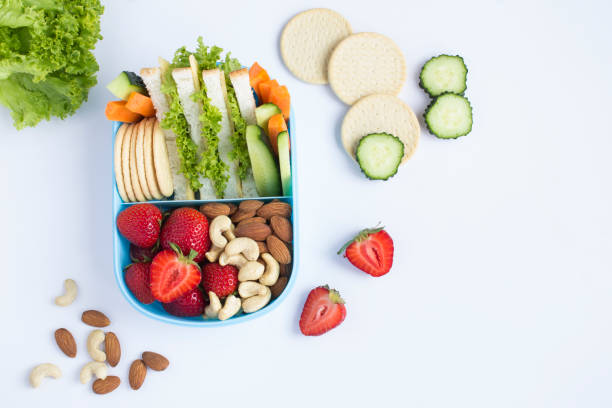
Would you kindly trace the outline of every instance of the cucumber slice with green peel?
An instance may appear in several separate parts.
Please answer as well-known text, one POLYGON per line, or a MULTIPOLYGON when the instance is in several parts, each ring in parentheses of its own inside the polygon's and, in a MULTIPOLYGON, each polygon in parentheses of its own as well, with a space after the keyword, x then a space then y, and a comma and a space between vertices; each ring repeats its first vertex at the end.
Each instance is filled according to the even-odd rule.
POLYGON ((136 92, 148 95, 142 78, 133 72, 127 71, 122 71, 116 78, 107 85, 107 89, 117 97, 126 101, 132 92, 136 92))
POLYGON ((458 56, 441 55, 432 58, 424 64, 420 74, 420 85, 430 96, 435 97, 448 92, 459 94, 463 94, 466 89, 467 68, 462 57, 458 56))
POLYGON ((369 179, 376 180, 386 180, 396 174, 404 153, 404 145, 399 138, 387 133, 376 133, 365 136, 360 140, 356 150, 356 157, 360 167, 363 172, 369 179))
POLYGON ((448 139, 452 139, 464 136, 471 132, 473 123, 472 114, 472 108, 467 98, 463 96, 452 93, 447 93, 441 95, 434 99, 427 109, 424 116, 425 122, 430 132, 439 138, 448 139))
POLYGON ((278 134, 277 139, 279 158, 279 164, 281 181, 282 185, 283 195, 286 196, 291 196, 292 192, 291 172, 290 155, 290 148, 289 135, 287 131, 284 131, 278 134))
POLYGON ((272 103, 266 103, 256 108, 255 112, 256 116, 257 125, 261 127, 267 135, 268 129, 268 122, 270 118, 276 114, 282 113, 279 107, 272 103))
POLYGON ((263 131, 258 125, 248 125, 246 129, 246 138, 247 146, 256 187, 259 196, 263 197, 280 196, 282 191, 279 171, 276 165, 273 154, 268 146, 263 140, 263 131))

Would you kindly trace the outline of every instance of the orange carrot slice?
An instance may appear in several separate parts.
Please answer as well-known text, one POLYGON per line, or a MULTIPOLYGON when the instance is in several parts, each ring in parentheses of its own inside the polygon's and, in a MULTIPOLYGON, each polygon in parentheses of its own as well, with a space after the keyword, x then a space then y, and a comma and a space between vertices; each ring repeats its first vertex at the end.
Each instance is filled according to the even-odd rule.
POLYGON ((278 149, 277 138, 278 134, 283 131, 287 131, 287 126, 282 114, 277 114, 269 118, 268 124, 268 136, 272 147, 276 155, 278 156, 278 149))
POLYGON ((105 112, 107 119, 116 121, 125 122, 135 122, 141 119, 142 117, 140 114, 132 112, 132 111, 126 108, 127 101, 123 100, 118 101, 112 101, 108 103, 106 107, 105 112))
POLYGON ((143 94, 136 92, 132 92, 129 96, 125 107, 135 113, 137 113, 145 117, 150 117, 155 116, 155 109, 151 99, 143 94))
POLYGON ((259 85, 259 93, 262 97, 260 98, 263 103, 267 103, 270 102, 270 96, 272 89, 279 86, 278 82, 275 80, 268 80, 270 81, 261 82, 259 85))
POLYGON ((261 95, 259 92, 259 83, 270 80, 270 78, 266 71, 265 71, 256 61, 249 70, 250 85, 255 91, 257 95, 259 100, 261 101, 261 95))
POLYGON ((290 95, 286 86, 282 85, 284 86, 279 86, 272 89, 269 98, 269 102, 273 103, 278 106, 281 110, 284 118, 287 122, 289 120, 290 112, 290 95))

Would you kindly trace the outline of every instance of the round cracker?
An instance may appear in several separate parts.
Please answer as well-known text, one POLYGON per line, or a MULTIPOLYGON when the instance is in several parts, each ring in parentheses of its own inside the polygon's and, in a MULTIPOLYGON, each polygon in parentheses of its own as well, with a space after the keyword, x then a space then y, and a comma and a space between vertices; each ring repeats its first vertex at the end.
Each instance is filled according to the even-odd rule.
POLYGON ((135 196, 137 201, 141 202, 146 200, 139 182, 138 175, 136 159, 136 142, 137 138, 138 128, 137 124, 134 124, 130 142, 130 150, 129 171, 131 179, 132 187, 135 196))
POLYGON ((167 147, 164 135, 159 126, 159 121, 156 120, 153 127, 153 160, 157 182, 161 193, 163 196, 168 197, 172 195, 174 188, 167 147))
POLYGON ((127 128, 122 143, 121 159, 122 165, 122 170, 123 180, 126 192, 129 198, 129 201, 133 202, 137 200, 136 199, 132 185, 130 171, 130 154, 131 140, 134 128, 134 124, 130 124, 127 128))
POLYGON ((143 148, 144 150, 144 163, 146 182, 153 198, 159 200, 163 198, 158 186, 154 168, 153 153, 153 131, 155 120, 154 118, 149 118, 145 123, 143 148))
POLYGON ((338 97, 344 102, 351 105, 363 97, 372 94, 382 94, 397 95, 406 79, 406 63, 403 53, 395 43, 387 37, 377 33, 359 33, 350 36, 340 42, 331 55, 328 67, 328 76, 331 87, 338 97))
POLYGON ((150 200, 153 198, 148 186, 146 178, 144 158, 144 142, 145 126, 149 119, 145 119, 140 121, 137 125, 136 140, 135 145, 136 167, 139 184, 146 199, 146 200, 150 200))
POLYGON ((328 84, 328 62, 332 51, 338 43, 352 33, 351 25, 343 16, 334 11, 327 9, 319 8, 309 10, 298 14, 289 21, 283 30, 280 41, 281 55, 287 67, 295 76, 304 81, 316 84, 328 84))
POLYGON ((361 99, 350 108, 343 121, 341 129, 342 142, 347 153, 354 159, 356 148, 360 139, 369 134, 386 132, 397 137, 404 143, 404 155, 402 159, 402 165, 411 157, 417 147, 420 134, 420 126, 417 118, 411 108, 396 96, 388 95, 371 95, 361 99))
POLYGON ((115 178, 118 192, 123 202, 128 202, 130 201, 126 191, 123 179, 122 164, 122 147, 124 136, 130 124, 123 123, 117 131, 114 146, 114 166, 115 178))

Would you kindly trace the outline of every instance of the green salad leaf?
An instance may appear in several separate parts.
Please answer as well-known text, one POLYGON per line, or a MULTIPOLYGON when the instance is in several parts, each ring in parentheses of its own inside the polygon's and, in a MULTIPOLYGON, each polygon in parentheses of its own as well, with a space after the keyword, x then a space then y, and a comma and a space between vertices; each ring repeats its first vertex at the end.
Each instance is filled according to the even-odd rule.
POLYGON ((43 119, 49 120, 52 115, 63 119, 75 112, 87 98, 89 89, 97 83, 95 75, 99 67, 91 51, 100 38, 100 17, 104 9, 99 0, 0 0, 0 103, 10 108, 16 129, 21 129, 27 126, 34 126, 43 119))

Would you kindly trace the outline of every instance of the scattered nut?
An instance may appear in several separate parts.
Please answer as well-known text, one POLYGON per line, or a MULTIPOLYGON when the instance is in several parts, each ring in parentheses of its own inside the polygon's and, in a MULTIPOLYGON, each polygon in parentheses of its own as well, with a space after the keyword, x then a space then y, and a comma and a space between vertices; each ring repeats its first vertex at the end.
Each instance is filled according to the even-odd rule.
POLYGON ((233 295, 229 295, 226 299, 223 308, 219 311, 218 318, 220 320, 226 320, 235 315, 240 310, 241 304, 240 299, 233 295))
POLYGON ((97 394, 105 394, 109 393, 113 391, 120 385, 121 381, 119 377, 115 376, 108 376, 104 379, 98 379, 93 383, 92 387, 93 391, 97 394))
POLYGON ((228 243, 225 248, 224 252, 227 256, 231 256, 241 254, 248 260, 254 261, 259 258, 259 248, 255 240, 245 237, 241 237, 233 240, 228 243))
POLYGON ((76 282, 71 279, 66 279, 64 282, 64 286, 65 292, 64 294, 55 298, 55 304, 63 307, 67 306, 73 303, 76 298, 78 292, 78 288, 76 282))
POLYGON ((279 237, 282 240, 286 242, 292 242, 293 236, 293 230, 291 222, 287 218, 280 216, 275 215, 270 218, 270 225, 275 235, 279 237))
POLYGON ((277 298, 284 290, 287 285, 288 281, 288 278, 284 276, 281 276, 274 285, 273 284, 270 288, 272 296, 273 299, 277 298))
POLYGON ((204 314, 206 318, 217 318, 218 314, 222 307, 221 303, 217 295, 214 292, 210 291, 208 292, 209 300, 209 305, 205 307, 204 314))
POLYGON ((143 360, 138 359, 131 364, 128 377, 130 386, 132 389, 137 390, 141 387, 144 382, 146 376, 147 368, 143 360))
POLYGON ((104 380, 107 376, 107 367, 105 363, 96 361, 92 361, 84 365, 80 373, 80 383, 84 384, 88 383, 92 378, 93 374, 99 379, 104 380))
POLYGON ((59 379, 62 375, 61 371, 58 366, 50 363, 43 363, 33 368, 29 377, 30 383, 32 387, 37 388, 42 382, 43 378, 48 377, 59 379))
POLYGON ((199 210, 207 217, 210 219, 213 219, 218 216, 223 215, 228 216, 231 212, 230 206, 224 203, 208 203, 201 206, 199 210))
POLYGON ((265 204, 261 201, 257 200, 244 200, 246 201, 242 201, 239 205, 239 210, 250 211, 256 211, 265 204))
POLYGON ((271 254, 266 253, 261 255, 261 257, 266 264, 265 271, 261 276, 258 281, 263 285, 270 286, 274 285, 277 281, 279 277, 280 273, 279 263, 274 258, 271 254))
POLYGON ((281 264, 289 264, 291 261, 291 254, 289 250, 284 242, 274 235, 270 235, 266 240, 267 247, 271 255, 281 264))
POLYGON ((264 253, 268 253, 268 251, 266 243, 261 241, 257 241, 257 242, 259 249, 260 255, 264 253))
POLYGON ((250 238, 256 241, 264 241, 272 232, 271 228, 267 224, 259 222, 252 222, 245 224, 241 224, 236 227, 235 233, 236 237, 245 237, 250 238))
POLYGON ((110 321, 108 317, 101 312, 96 310, 88 310, 82 313, 82 321, 86 324, 95 327, 105 327, 110 325, 110 321))
POLYGON ((254 211, 247 211, 240 209, 231 217, 232 222, 237 223, 238 223, 244 220, 255 216, 256 212, 254 211))
POLYGON ((108 364, 113 367, 117 366, 120 360, 121 356, 121 349, 119 341, 115 333, 113 332, 107 332, 105 336, 105 351, 107 359, 108 364))
POLYGON ((240 282, 253 281, 259 279, 264 273, 265 269, 264 265, 263 265, 256 261, 249 261, 245 264, 239 270, 238 275, 238 279, 240 282))
POLYGON ((162 355, 154 352, 146 351, 142 353, 142 359, 148 368, 157 371, 163 371, 168 367, 169 363, 168 359, 162 355))
POLYGON ((70 332, 64 328, 60 328, 55 331, 55 339, 58 346, 66 356, 73 358, 77 355, 77 346, 74 338, 70 332))
POLYGON ((106 353, 100 350, 99 347, 105 340, 105 333, 101 330, 97 329, 92 331, 88 337, 87 342, 87 349, 92 359, 96 361, 103 362, 106 360, 106 353))
POLYGON ((279 216, 288 217, 287 218, 291 216, 291 206, 286 203, 278 201, 273 201, 266 204, 257 210, 256 214, 259 216, 264 218, 268 220, 275 215, 279 216))
POLYGON ((264 307, 270 301, 271 297, 271 292, 269 287, 264 286, 265 290, 265 294, 253 296, 243 300, 242 305, 243 311, 246 313, 252 313, 264 307))
POLYGON ((256 217, 248 218, 243 220, 238 223, 237 227, 251 223, 266 223, 266 219, 265 219, 262 217, 254 216, 256 217))

